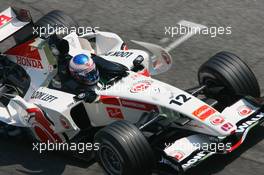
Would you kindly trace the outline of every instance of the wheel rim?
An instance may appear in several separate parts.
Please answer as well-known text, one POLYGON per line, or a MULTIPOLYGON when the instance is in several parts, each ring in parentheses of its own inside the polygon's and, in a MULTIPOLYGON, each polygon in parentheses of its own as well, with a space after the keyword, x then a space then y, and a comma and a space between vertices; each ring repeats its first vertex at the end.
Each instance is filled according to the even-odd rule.
POLYGON ((222 78, 220 78, 215 75, 204 72, 202 72, 201 74, 200 72, 199 79, 200 83, 207 86, 209 90, 212 86, 213 88, 216 87, 222 87, 221 93, 225 93, 229 91, 233 91, 233 87, 232 89, 231 85, 225 84, 224 83, 221 79, 222 78))
POLYGON ((232 91, 233 91, 232 88, 225 86, 227 85, 221 84, 220 83, 217 79, 209 78, 207 78, 203 80, 203 84, 208 85, 206 86, 210 89, 212 87, 222 87, 223 89, 222 88, 221 93, 228 94, 230 94, 227 92, 232 91))
POLYGON ((106 171, 110 174, 116 174, 114 175, 121 174, 122 170, 122 165, 120 159, 118 155, 112 148, 107 145, 102 145, 100 149, 100 156, 101 162, 106 171))

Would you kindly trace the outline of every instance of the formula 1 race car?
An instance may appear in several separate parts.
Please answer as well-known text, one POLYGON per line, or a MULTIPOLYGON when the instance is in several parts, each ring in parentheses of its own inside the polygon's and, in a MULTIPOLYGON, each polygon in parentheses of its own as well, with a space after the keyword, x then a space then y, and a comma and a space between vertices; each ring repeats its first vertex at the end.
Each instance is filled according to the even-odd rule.
POLYGON ((13 35, 17 44, 0 55, 1 84, 0 91, 0 130, 5 129, 8 134, 14 128, 27 128, 39 142, 65 143, 76 142, 90 142, 100 144, 99 149, 87 155, 96 160, 103 168, 107 174, 116 175, 149 174, 153 172, 173 172, 182 173, 215 154, 226 154, 232 152, 243 143, 251 129, 261 125, 264 120, 264 98, 260 97, 260 90, 258 82, 250 68, 237 55, 227 52, 219 52, 203 64, 198 71, 199 86, 183 90, 150 77, 170 70, 172 63, 172 59, 169 53, 159 45, 136 41, 132 41, 146 49, 143 50, 129 49, 119 36, 113 33, 94 30, 81 35, 75 32, 64 35, 59 32, 54 34, 42 36, 32 33, 33 28, 59 25, 65 27, 77 27, 77 23, 71 18, 62 12, 57 10, 49 13, 33 24, 28 11, 14 8, 9 8, 0 14, 0 42, 13 35), (106 80, 98 82, 98 87, 93 90, 82 91, 74 86, 70 77, 63 79, 59 76, 66 71, 63 63, 77 54, 87 52, 95 54, 94 61, 101 75, 106 80))

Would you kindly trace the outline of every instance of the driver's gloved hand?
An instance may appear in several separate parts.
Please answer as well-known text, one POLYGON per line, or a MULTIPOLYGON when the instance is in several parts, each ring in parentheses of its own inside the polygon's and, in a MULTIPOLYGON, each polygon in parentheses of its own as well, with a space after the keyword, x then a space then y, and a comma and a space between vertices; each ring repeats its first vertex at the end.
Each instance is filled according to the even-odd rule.
POLYGON ((53 44, 54 45, 50 45, 50 48, 53 55, 58 56, 60 55, 60 53, 56 46, 53 44))
POLYGON ((68 54, 69 50, 69 45, 68 41, 55 34, 54 34, 50 36, 49 41, 48 41, 51 48, 52 53, 57 56, 60 55, 64 55, 68 54))

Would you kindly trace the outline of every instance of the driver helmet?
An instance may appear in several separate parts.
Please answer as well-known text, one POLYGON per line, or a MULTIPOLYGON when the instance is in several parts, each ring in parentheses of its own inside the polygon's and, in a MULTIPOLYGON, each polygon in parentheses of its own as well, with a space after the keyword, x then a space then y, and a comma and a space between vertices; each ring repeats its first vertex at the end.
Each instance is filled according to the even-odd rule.
POLYGON ((83 84, 89 85, 93 85, 97 83, 99 80, 99 73, 93 60, 90 54, 78 54, 71 59, 69 65, 69 69, 70 73, 75 79, 83 84))

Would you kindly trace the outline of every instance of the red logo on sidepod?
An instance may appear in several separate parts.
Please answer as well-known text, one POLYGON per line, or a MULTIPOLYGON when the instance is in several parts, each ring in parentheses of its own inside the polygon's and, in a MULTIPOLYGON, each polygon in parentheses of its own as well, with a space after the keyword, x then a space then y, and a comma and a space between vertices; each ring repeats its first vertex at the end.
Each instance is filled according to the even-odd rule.
POLYGON ((107 112, 110 118, 120 119, 124 119, 124 117, 122 113, 120 108, 110 107, 106 107, 107 112))

